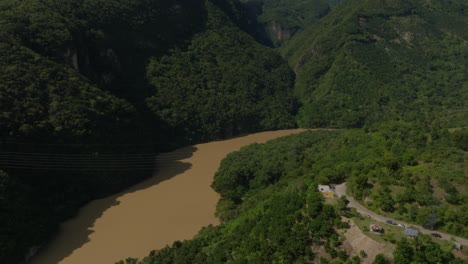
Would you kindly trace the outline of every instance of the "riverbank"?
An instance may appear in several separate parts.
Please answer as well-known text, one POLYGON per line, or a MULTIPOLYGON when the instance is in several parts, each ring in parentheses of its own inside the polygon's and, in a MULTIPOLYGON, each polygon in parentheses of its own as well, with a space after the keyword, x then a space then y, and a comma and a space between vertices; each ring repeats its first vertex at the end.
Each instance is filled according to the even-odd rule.
POLYGON ((257 133, 226 140, 212 142, 183 148, 159 155, 156 161, 158 168, 153 177, 122 192, 106 198, 93 201, 82 208, 76 217, 62 224, 58 235, 48 246, 44 247, 30 263, 35 264, 41 264, 64 263, 68 264, 83 263, 113 263, 118 260, 131 256, 140 258, 147 255, 151 250, 161 248, 178 240, 191 239, 203 226, 219 224, 218 220, 214 215, 216 204, 219 198, 217 193, 212 190, 210 186, 222 159, 231 152, 238 150, 243 146, 255 143, 261 143, 280 137, 305 131, 304 129, 296 129, 257 133))

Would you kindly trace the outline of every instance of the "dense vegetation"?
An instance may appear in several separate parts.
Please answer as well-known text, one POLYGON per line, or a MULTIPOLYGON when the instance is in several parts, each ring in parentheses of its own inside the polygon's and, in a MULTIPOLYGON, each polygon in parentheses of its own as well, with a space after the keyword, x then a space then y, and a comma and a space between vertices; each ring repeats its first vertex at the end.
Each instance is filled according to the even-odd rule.
POLYGON ((148 76, 150 83, 154 86, 156 91, 155 95, 147 99, 148 105, 158 118, 173 127, 176 133, 189 137, 193 141, 200 140, 210 140, 226 136, 253 131, 293 127, 295 126, 294 118, 291 114, 294 110, 294 99, 291 92, 294 80, 294 75, 278 54, 258 44, 247 34, 239 31, 220 10, 210 9, 205 32, 195 35, 186 51, 176 51, 172 54, 161 58, 152 60, 148 67, 148 76))
MULTIPOLYGON (((303 127, 360 128, 355 130, 303 134, 264 145, 253 145, 227 157, 216 176, 212 187, 222 195, 216 212, 224 223, 217 227, 207 227, 191 241, 180 242, 151 254, 143 263, 204 262, 309 263, 321 250, 324 264, 328 261, 358 263, 358 257, 349 258, 340 246, 339 234, 333 229, 344 226, 333 207, 323 203, 315 188, 317 183, 337 183, 347 180, 350 193, 370 208, 383 214, 468 238, 468 205, 466 163, 468 147, 468 118, 467 45, 468 5, 466 1, 408 0, 246 0, 240 2, 236 0, 2 0, 0 4, 0 263, 20 262, 31 248, 43 244, 63 219, 70 216, 85 202, 121 189, 150 175, 154 153, 190 143, 212 140, 255 131, 294 127, 297 123, 303 127), (261 43, 277 47, 294 72, 275 50, 259 44, 255 39, 261 43)), ((399 242, 394 260, 434 263, 456 262, 452 255, 424 238, 411 242, 399 242)), ((378 263, 387 263, 383 256, 378 263)))
POLYGON ((248 12, 252 24, 256 26, 250 30, 257 38, 259 41, 269 45, 279 46, 293 36, 294 34, 310 25, 328 13, 334 5, 342 0, 311 0, 307 1, 297 0, 240 0, 243 4, 248 12))
POLYGON ((431 228, 437 229, 460 236, 468 237, 468 230, 466 226, 468 198, 466 191, 468 179, 465 173, 465 153, 450 133, 443 129, 428 132, 416 125, 399 122, 369 130, 371 134, 359 130, 334 132, 318 135, 311 133, 291 138, 286 142, 279 141, 276 145, 272 144, 264 147, 251 147, 238 154, 227 157, 223 163, 235 163, 243 165, 220 167, 212 187, 222 195, 218 207, 218 213, 221 219, 231 219, 237 215, 237 205, 243 202, 243 197, 247 191, 272 184, 282 177, 291 178, 303 177, 313 179, 323 184, 339 183, 347 179, 349 190, 355 198, 367 201, 368 206, 383 214, 392 213, 396 217, 431 228), (313 139, 315 142, 302 151, 299 146, 313 139), (433 213, 436 217, 432 223, 433 213))
POLYGON ((341 223, 332 206, 323 204, 321 195, 313 188, 309 189, 306 185, 297 185, 293 184, 274 194, 268 191, 257 194, 268 198, 236 219, 220 226, 204 228, 193 240, 175 243, 170 247, 154 252, 139 263, 262 263, 309 263, 315 258, 310 246, 314 244, 325 245, 333 256, 347 257, 342 251, 337 252, 335 248, 340 242, 332 227, 341 223))
POLYGON ((468 100, 467 71, 466 55, 468 52, 466 26, 468 22, 467 1, 424 1, 420 0, 398 1, 349 0, 339 4, 325 17, 294 36, 282 49, 283 54, 297 72, 296 93, 303 105, 297 118, 300 126, 313 127, 357 127, 385 120, 403 119, 411 122, 419 120, 424 120, 445 126, 458 127, 467 125, 468 116, 465 104, 468 100))
POLYGON ((413 240, 401 240, 397 245, 397 247, 394 253, 394 262, 397 263, 407 264, 416 263, 441 263, 460 264, 467 263, 459 259, 454 258, 453 254, 447 252, 442 249, 440 245, 432 241, 431 241, 430 237, 422 235, 413 240))
MULTIPOLYGON (((346 226, 340 219, 332 206, 324 203, 314 181, 303 177, 294 170, 300 163, 295 153, 302 153, 308 147, 326 137, 326 133, 315 136, 297 137, 292 140, 282 139, 273 143, 252 145, 244 148, 239 152, 232 153, 223 161, 220 170, 217 172, 213 186, 223 197, 218 206, 217 213, 225 223, 216 227, 211 226, 204 229, 191 241, 175 242, 172 246, 153 252, 140 263, 292 263, 309 263, 315 258, 311 245, 323 248, 331 257, 345 260, 347 255, 339 246, 341 242, 338 234, 334 231, 334 227, 346 226)), ((130 263, 135 260, 126 260, 130 263)))
POLYGON ((33 246, 41 245, 54 231, 58 222, 73 214, 78 206, 91 199, 116 191, 149 175, 152 170, 154 153, 188 143, 220 138, 246 132, 296 126, 292 114, 295 109, 292 94, 294 75, 282 58, 271 50, 256 43, 254 39, 236 27, 246 25, 239 5, 233 1, 194 1, 176 0, 170 1, 82 0, 78 1, 34 0, 4 0, 0 5, 0 263, 15 263, 21 260, 33 246), (183 73, 177 84, 173 78, 183 73))
MULTIPOLYGON (((436 228, 458 235, 468 235, 465 224, 467 196, 460 193, 461 204, 455 205, 441 198, 453 195, 453 192, 441 193, 439 198, 432 192, 432 188, 439 188, 438 180, 448 178, 454 188, 465 188, 467 180, 463 173, 463 152, 450 134, 441 129, 424 134, 419 126, 412 127, 404 123, 398 123, 391 127, 368 133, 361 130, 309 132, 280 139, 264 144, 251 145, 227 156, 216 174, 212 187, 222 196, 217 207, 217 214, 223 222, 220 226, 205 228, 193 240, 175 243, 170 247, 154 252, 140 263, 200 263, 237 262, 271 263, 283 261, 287 263, 310 263, 315 256, 309 251, 312 245, 316 256, 321 246, 327 253, 322 258, 340 263, 355 263, 356 257, 347 256, 340 246, 339 234, 331 231, 330 227, 346 227, 336 216, 338 210, 322 202, 317 190, 317 183, 337 183, 347 180, 350 189, 355 197, 368 197, 376 207, 382 210, 403 210, 408 207, 416 207, 420 209, 402 215, 415 218, 407 220, 424 224, 433 210, 437 216, 436 228), (413 200, 403 201, 398 199, 401 190, 414 196, 413 200), (431 169, 422 170, 423 166, 431 169), (277 241, 282 241, 280 248, 277 241)), ((443 248, 424 236, 412 242, 403 241, 398 244, 395 253, 395 263, 412 263, 399 261, 409 253, 414 263, 462 263, 450 253, 451 248, 443 248)), ((381 257, 376 261, 386 261, 381 257)))

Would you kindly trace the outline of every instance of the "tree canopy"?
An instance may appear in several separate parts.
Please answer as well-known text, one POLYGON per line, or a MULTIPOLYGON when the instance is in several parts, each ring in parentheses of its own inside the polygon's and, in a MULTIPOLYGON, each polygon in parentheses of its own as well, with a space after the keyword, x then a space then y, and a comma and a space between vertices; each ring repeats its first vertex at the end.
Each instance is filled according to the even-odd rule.
POLYGON ((466 127, 468 118, 465 102, 468 94, 466 78, 466 44, 467 36, 465 28, 467 24, 466 1, 451 1, 443 4, 439 1, 421 1, 417 0, 405 1, 368 1, 350 0, 338 4, 329 14, 297 34, 281 48, 282 54, 287 58, 297 74, 295 90, 302 106, 296 119, 302 127, 362 127, 367 124, 396 119, 411 121, 425 120, 428 124, 455 127, 466 127))
POLYGON ((294 75, 284 60, 272 50, 259 44, 239 28, 246 23, 239 5, 235 1, 139 0, 80 0, 76 1, 38 0, 4 0, 0 5, 0 167, 8 176, 10 195, 2 196, 0 240, 0 263, 16 263, 23 259, 30 248, 41 245, 53 232, 59 222, 68 217, 81 205, 90 200, 116 191, 151 175, 153 167, 149 159, 158 152, 191 143, 222 138, 252 131, 294 127, 295 100, 292 95, 294 75), (115 162, 129 155, 133 158, 129 161, 115 162))

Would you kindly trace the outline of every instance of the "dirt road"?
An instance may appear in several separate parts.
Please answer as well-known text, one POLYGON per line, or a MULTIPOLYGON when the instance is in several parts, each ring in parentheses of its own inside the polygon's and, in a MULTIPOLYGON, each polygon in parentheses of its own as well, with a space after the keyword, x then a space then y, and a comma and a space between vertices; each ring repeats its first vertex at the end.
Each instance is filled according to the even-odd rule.
MULTIPOLYGON (((398 223, 403 224, 407 226, 412 226, 418 228, 422 233, 430 235, 430 234, 435 232, 441 235, 442 239, 449 240, 455 239, 455 241, 468 248, 468 240, 460 237, 456 237, 452 235, 436 231, 424 229, 423 227, 412 224, 407 223, 394 219, 388 217, 382 216, 371 211, 363 206, 359 203, 351 196, 346 194, 346 183, 342 183, 342 184, 335 186, 335 193, 338 197, 345 196, 349 201, 349 207, 354 208, 363 215, 367 215, 371 218, 377 221, 385 223, 386 220, 391 220, 398 223)), ((402 231, 403 233, 403 228, 402 231)))

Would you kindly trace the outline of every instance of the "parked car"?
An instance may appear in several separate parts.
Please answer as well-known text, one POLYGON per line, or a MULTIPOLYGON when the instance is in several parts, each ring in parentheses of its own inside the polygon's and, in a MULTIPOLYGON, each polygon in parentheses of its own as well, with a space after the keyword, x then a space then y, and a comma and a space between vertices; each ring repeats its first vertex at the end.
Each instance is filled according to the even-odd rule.
POLYGON ((386 220, 386 223, 392 225, 396 225, 397 223, 392 220, 386 220))
POLYGON ((369 228, 371 232, 380 233, 384 233, 384 228, 379 225, 375 224, 371 224, 369 227, 369 228))
POLYGON ((431 233, 432 236, 438 238, 442 238, 442 236, 440 234, 436 233, 431 233))

